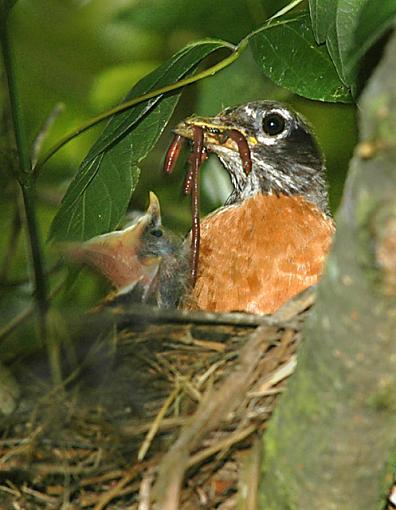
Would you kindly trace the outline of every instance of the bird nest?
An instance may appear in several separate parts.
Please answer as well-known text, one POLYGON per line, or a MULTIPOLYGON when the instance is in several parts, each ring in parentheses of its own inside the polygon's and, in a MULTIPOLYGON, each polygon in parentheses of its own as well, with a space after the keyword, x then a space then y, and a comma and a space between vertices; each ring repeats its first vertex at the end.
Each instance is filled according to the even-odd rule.
MULTIPOLYGON (((255 508, 260 466, 260 450, 262 434, 287 379, 294 370, 303 321, 314 300, 311 292, 301 295, 272 316, 251 316, 243 314, 221 314, 189 313, 134 306, 127 311, 114 307, 110 312, 92 315, 85 327, 82 352, 77 353, 79 361, 59 385, 45 383, 45 365, 36 359, 18 367, 15 372, 24 395, 17 410, 2 421, 0 449, 0 509, 76 509, 169 510, 255 508)), ((74 358, 77 354, 65 345, 65 360, 74 358)))

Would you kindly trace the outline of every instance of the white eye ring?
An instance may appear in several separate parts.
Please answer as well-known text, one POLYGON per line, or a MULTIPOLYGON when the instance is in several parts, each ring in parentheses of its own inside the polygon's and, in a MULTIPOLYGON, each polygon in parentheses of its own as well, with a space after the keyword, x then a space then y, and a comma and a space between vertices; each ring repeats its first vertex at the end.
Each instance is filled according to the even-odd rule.
POLYGON ((290 131, 293 120, 293 116, 287 109, 279 108, 272 108, 270 110, 258 113, 255 120, 255 130, 257 134, 257 140, 261 143, 268 145, 273 145, 280 139, 286 138, 290 131), (276 119, 284 122, 280 122, 278 131, 274 129, 273 135, 267 131, 264 124, 265 119, 274 120, 276 119))

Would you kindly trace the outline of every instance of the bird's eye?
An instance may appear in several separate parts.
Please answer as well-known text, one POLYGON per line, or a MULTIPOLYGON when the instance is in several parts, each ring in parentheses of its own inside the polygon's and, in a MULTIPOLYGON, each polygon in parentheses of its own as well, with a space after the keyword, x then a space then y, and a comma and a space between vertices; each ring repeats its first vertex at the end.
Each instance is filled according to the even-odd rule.
POLYGON ((263 117, 262 125, 264 133, 270 136, 275 136, 283 132, 285 128, 285 119, 280 114, 276 113, 269 113, 263 117))
POLYGON ((161 237, 162 237, 163 233, 162 230, 158 229, 154 229, 149 233, 154 236, 158 238, 161 237))

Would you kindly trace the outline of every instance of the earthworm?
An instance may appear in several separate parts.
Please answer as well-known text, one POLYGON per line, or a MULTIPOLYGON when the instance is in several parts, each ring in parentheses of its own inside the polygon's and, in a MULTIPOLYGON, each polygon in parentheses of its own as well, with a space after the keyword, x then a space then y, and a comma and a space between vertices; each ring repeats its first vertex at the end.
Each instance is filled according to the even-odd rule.
MULTIPOLYGON (((192 221, 191 238, 191 273, 193 285, 196 282, 198 271, 200 240, 200 216, 199 218, 200 206, 199 171, 201 165, 207 158, 207 154, 204 145, 204 131, 202 127, 198 126, 192 126, 193 136, 193 150, 189 158, 189 168, 186 175, 183 188, 184 194, 191 194, 192 221)), ((250 151, 247 141, 243 134, 236 130, 231 130, 226 134, 230 138, 237 144, 242 163, 243 170, 247 176, 250 173, 252 166, 250 151)), ((170 145, 166 154, 164 164, 164 171, 169 174, 173 172, 175 166, 183 145, 185 138, 180 135, 175 135, 173 140, 170 145)))
POLYGON ((180 154, 185 138, 177 133, 173 139, 168 149, 165 157, 164 166, 164 171, 169 174, 173 172, 175 166, 180 154))
POLYGON ((193 165, 192 160, 194 156, 192 152, 189 157, 189 166, 186 174, 185 177, 183 185, 183 193, 187 195, 191 193, 192 184, 193 178, 193 165))
MULTIPOLYGON (((189 167, 183 188, 184 194, 191 194, 192 220, 191 243, 191 274, 193 283, 195 285, 198 269, 200 238, 200 221, 199 214, 200 204, 199 181, 199 170, 202 163, 207 157, 203 143, 204 141, 204 135, 203 128, 197 126, 193 126, 193 150, 189 160, 189 167)), ((175 166, 183 145, 185 139, 183 136, 176 134, 173 139, 167 151, 164 162, 164 171, 169 174, 173 172, 175 166)))
POLYGON ((228 134, 231 139, 236 142, 242 162, 242 166, 245 173, 247 175, 249 174, 252 168, 252 164, 249 146, 245 137, 243 134, 236 130, 231 130, 228 134))
MULTIPOLYGON (((190 156, 190 165, 186 175, 183 187, 183 190, 185 194, 190 194, 193 180, 193 172, 192 167, 193 169, 192 159, 194 158, 194 154, 193 152, 190 156)), ((203 146, 201 156, 201 160, 199 166, 208 158, 205 146, 203 146)))
POLYGON ((200 236, 200 216, 199 218, 200 206, 199 177, 199 170, 203 160, 204 140, 204 135, 203 128, 197 126, 193 126, 193 151, 190 160, 190 168, 186 180, 184 188, 185 193, 191 194, 192 218, 191 245, 191 274, 193 284, 195 284, 197 278, 199 258, 200 236))

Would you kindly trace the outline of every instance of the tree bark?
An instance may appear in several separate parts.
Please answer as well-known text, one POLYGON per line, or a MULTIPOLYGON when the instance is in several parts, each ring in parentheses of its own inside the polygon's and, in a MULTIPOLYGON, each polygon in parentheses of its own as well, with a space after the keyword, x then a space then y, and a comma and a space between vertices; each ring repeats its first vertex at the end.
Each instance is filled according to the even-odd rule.
POLYGON ((265 451, 261 489, 261 508, 268 510, 304 509, 343 510, 384 508, 387 491, 393 480, 390 464, 395 465, 396 415, 396 34, 394 34, 379 65, 370 80, 361 100, 360 141, 352 161, 341 207, 337 215, 337 232, 325 274, 320 284, 315 309, 306 327, 305 339, 298 356, 298 369, 288 383, 288 390, 277 409, 264 440, 265 451))

